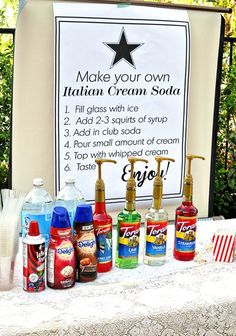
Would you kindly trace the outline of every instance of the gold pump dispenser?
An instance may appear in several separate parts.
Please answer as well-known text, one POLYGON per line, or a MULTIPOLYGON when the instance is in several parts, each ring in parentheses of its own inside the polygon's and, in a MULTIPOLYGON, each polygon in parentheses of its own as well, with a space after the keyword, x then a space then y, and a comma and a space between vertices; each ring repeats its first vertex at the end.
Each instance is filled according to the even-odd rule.
POLYGON ((103 163, 108 162, 116 164, 117 163, 115 160, 105 159, 96 159, 95 161, 98 166, 98 178, 96 182, 95 189, 95 202, 105 202, 105 185, 103 180, 102 179, 102 171, 101 167, 103 163))
POLYGON ((135 210, 136 188, 136 184, 134 176, 133 178, 134 170, 134 166, 135 162, 139 162, 137 161, 148 163, 148 161, 144 159, 140 158, 137 158, 129 157, 128 160, 129 161, 131 166, 130 173, 130 177, 127 182, 126 189, 126 204, 125 209, 129 211, 131 211, 135 210))
POLYGON ((184 199, 186 202, 192 202, 193 186, 193 178, 191 172, 191 164, 193 159, 200 159, 204 160, 206 159, 202 156, 200 156, 188 154, 187 156, 186 154, 187 162, 187 173, 184 180, 184 187, 183 191, 184 199))
POLYGON ((175 160, 171 158, 156 156, 155 159, 157 163, 157 174, 154 180, 153 187, 153 207, 156 211, 157 210, 161 209, 162 198, 163 192, 163 183, 161 175, 161 162, 164 161, 170 161, 175 162, 175 160))

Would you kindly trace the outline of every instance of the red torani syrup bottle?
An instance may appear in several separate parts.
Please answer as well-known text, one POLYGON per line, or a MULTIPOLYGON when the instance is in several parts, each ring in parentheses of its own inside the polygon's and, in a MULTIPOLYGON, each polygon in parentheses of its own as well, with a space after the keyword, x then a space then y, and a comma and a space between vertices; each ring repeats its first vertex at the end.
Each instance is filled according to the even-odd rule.
POLYGON ((193 185, 193 178, 191 174, 191 164, 192 160, 196 158, 200 159, 205 160, 205 158, 201 156, 191 155, 187 155, 187 173, 184 182, 183 199, 182 203, 176 210, 175 228, 175 232, 174 255, 175 259, 182 261, 190 261, 194 258, 195 254, 196 236, 196 231, 197 215, 198 211, 196 207, 194 207, 192 203, 193 185))
POLYGON ((111 270, 112 266, 112 217, 106 213, 105 192, 105 185, 102 179, 101 175, 101 167, 102 163, 107 162, 116 163, 116 161, 107 159, 96 159, 95 161, 98 166, 98 178, 96 182, 95 191, 95 207, 93 217, 94 229, 96 238, 97 250, 97 272, 106 272, 111 270))

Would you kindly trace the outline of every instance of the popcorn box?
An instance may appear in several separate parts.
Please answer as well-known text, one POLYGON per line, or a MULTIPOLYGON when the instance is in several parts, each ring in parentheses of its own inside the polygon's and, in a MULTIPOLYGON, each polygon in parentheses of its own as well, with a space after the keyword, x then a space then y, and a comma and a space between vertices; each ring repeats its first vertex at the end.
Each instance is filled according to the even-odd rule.
POLYGON ((213 236, 213 253, 214 259, 215 261, 226 262, 232 262, 234 261, 236 242, 236 234, 235 232, 231 230, 219 229, 213 236))

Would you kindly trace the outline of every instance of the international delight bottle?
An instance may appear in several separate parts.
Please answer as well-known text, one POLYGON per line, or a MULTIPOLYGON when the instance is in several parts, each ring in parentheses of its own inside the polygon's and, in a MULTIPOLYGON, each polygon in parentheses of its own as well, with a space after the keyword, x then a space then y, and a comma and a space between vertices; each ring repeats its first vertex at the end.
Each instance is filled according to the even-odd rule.
POLYGON ((96 246, 96 240, 94 230, 92 209, 91 205, 87 204, 82 204, 77 206, 74 222, 74 245, 76 256, 76 281, 82 282, 86 282, 91 281, 96 279, 97 275, 97 269, 96 246))
POLYGON ((75 283, 75 254, 72 239, 71 240, 72 231, 67 210, 63 207, 54 207, 53 213, 50 233, 51 235, 49 243, 48 251, 47 256, 47 284, 50 288, 57 289, 63 289, 73 287, 75 283))

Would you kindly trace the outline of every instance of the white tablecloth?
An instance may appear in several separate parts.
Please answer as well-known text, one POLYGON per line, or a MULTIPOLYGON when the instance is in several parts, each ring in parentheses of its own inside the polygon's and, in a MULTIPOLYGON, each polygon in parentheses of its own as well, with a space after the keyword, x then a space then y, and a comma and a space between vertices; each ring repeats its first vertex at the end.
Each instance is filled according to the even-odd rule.
POLYGON ((172 256, 173 242, 173 226, 169 227, 167 263, 159 267, 150 267, 143 264, 140 255, 140 264, 137 269, 129 270, 123 270, 115 268, 109 273, 99 274, 96 281, 84 284, 76 283, 75 288, 64 290, 53 290, 48 288, 40 293, 25 293, 22 288, 22 270, 21 255, 19 254, 16 276, 16 286, 10 292, 0 292, 0 336, 11 335, 58 335, 109 336, 123 335, 136 336, 142 335, 155 336, 165 336, 194 335, 205 336, 236 335, 236 262, 228 264, 214 262, 210 253, 204 252, 204 245, 210 242, 213 232, 218 228, 223 227, 236 228, 236 219, 234 220, 199 222, 197 233, 197 250, 202 252, 207 260, 207 264, 199 264, 194 261, 188 262, 181 262, 174 260, 172 256))

